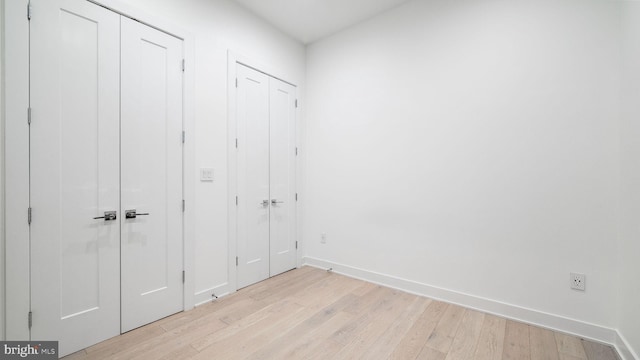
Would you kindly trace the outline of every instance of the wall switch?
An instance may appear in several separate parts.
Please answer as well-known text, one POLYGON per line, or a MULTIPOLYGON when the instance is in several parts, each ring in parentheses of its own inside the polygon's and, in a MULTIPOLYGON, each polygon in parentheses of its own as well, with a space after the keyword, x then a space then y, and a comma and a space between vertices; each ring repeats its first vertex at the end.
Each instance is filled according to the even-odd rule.
POLYGON ((214 175, 213 177, 214 170, 211 168, 201 168, 200 171, 200 181, 212 182, 214 179, 214 175))
POLYGON ((321 241, 320 239, 321 244, 326 244, 326 233, 322 233, 321 236, 321 241))
POLYGON ((574 273, 570 273, 570 285, 571 289, 582 291, 585 291, 585 276, 584 274, 574 273))

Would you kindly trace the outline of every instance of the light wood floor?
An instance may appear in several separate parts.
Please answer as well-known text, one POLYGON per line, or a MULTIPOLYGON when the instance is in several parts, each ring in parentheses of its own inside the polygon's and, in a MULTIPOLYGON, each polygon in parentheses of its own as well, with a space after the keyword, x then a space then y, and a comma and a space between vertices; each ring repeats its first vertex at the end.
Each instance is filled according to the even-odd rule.
POLYGON ((477 359, 617 360, 617 356, 611 347, 578 338, 391 289, 308 267, 303 267, 241 290, 236 293, 190 311, 174 315, 71 355, 64 359, 340 359, 427 359, 432 360, 477 359))

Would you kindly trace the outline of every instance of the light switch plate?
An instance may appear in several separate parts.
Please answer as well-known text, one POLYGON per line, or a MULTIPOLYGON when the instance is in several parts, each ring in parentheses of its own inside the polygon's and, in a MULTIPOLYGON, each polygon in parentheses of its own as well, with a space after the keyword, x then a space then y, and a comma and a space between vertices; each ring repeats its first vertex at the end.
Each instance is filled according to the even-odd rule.
POLYGON ((200 171, 200 179, 201 181, 212 182, 214 179, 214 170, 211 168, 201 168, 200 171))

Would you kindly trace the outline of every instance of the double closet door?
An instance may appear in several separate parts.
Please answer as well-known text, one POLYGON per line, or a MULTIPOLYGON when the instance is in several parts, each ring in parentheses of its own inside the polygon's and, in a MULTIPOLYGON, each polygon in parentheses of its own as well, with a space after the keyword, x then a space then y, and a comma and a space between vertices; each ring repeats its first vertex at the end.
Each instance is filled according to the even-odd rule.
POLYGON ((65 355, 179 311, 183 309, 182 166, 182 41, 176 38, 84 0, 31 0, 33 15, 30 22, 30 89, 31 122, 30 126, 31 288, 32 340, 59 340, 60 355, 65 355))
POLYGON ((295 137, 296 88, 292 85, 238 63, 236 64, 237 84, 236 108, 237 118, 238 213, 237 236, 237 287, 242 288, 296 267, 297 242, 295 237, 296 227, 295 159, 296 155, 295 137))

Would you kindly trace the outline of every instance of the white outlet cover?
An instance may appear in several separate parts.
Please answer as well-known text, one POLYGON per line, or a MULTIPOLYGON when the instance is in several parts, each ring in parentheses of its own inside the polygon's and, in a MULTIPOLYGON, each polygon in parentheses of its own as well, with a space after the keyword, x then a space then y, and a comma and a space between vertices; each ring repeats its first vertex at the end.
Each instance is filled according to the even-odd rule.
POLYGON ((201 181, 210 182, 214 181, 214 170, 211 168, 201 168, 200 171, 200 179, 201 181))
POLYGON ((586 278, 585 274, 574 273, 570 273, 570 285, 571 289, 582 291, 585 291, 585 284, 586 278))

